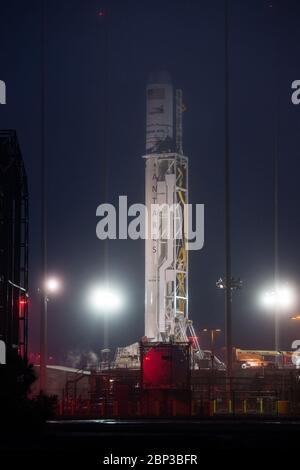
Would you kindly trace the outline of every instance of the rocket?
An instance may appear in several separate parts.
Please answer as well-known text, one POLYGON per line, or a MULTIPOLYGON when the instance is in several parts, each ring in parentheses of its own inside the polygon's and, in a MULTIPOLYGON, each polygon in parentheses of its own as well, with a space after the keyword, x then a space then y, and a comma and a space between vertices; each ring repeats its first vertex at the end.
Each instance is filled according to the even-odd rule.
POLYGON ((182 90, 174 90, 169 74, 165 72, 159 72, 150 76, 146 89, 146 132, 145 179, 145 195, 147 211, 147 234, 145 244, 145 336, 149 341, 170 342, 181 342, 188 341, 187 331, 191 324, 188 318, 188 253, 186 248, 185 231, 186 227, 185 212, 185 206, 188 202, 188 158, 182 154, 182 90), (176 220, 177 211, 167 210, 173 207, 178 207, 183 217, 183 223, 179 228, 176 220), (169 218, 168 233, 166 233, 164 221, 167 215, 169 218), (180 229, 182 234, 177 234, 180 229))
MULTIPOLYGON (((151 75, 146 88, 146 153, 143 157, 145 162, 145 200, 146 210, 145 265, 145 330, 143 342, 148 343, 188 343, 192 344, 194 364, 198 364, 198 359, 203 359, 204 354, 199 345, 192 322, 189 318, 188 311, 188 279, 187 220, 185 207, 188 202, 188 158, 183 154, 182 143, 182 115, 183 111, 182 90, 174 89, 169 74, 163 71, 151 75), (177 216, 182 213, 182 220, 177 216)), ((118 348, 116 362, 124 363, 124 358, 135 358, 139 355, 138 342, 125 348, 118 348)))

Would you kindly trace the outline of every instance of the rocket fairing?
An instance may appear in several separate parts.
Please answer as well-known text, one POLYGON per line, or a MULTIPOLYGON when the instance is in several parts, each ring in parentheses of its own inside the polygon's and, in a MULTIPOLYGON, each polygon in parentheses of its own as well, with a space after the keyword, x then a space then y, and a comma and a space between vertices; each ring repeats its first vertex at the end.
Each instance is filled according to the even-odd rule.
POLYGON ((151 75, 146 91, 146 150, 147 154, 152 153, 161 153, 165 151, 170 151, 174 150, 173 142, 174 136, 174 126, 173 103, 174 99, 173 92, 173 87, 169 76, 166 71, 151 75))
POLYGON ((175 94, 169 75, 164 71, 151 76, 146 89, 146 153, 145 157, 146 165, 146 202, 148 217, 148 230, 145 249, 145 336, 151 341, 187 341, 187 328, 191 324, 188 319, 188 258, 185 243, 185 232, 184 207, 188 200, 188 159, 182 153, 182 97, 181 90, 176 90, 175 94), (164 207, 172 208, 176 205, 180 207, 183 220, 181 237, 176 236, 176 212, 172 211, 167 212, 170 220, 168 237, 166 237, 163 221, 165 216, 164 207), (157 237, 151 237, 153 224, 158 224, 157 237))

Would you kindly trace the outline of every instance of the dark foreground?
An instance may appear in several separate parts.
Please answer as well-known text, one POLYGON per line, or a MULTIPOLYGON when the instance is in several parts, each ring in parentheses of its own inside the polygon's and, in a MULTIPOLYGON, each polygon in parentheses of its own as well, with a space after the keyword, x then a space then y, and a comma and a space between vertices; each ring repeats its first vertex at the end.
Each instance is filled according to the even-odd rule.
MULTIPOLYGON (((55 462, 61 458, 66 458, 69 463, 82 462, 89 464, 103 465, 105 457, 112 458, 119 456, 137 457, 135 467, 139 466, 142 460, 148 462, 148 454, 185 455, 194 454, 198 456, 198 466, 205 451, 211 449, 223 451, 235 449, 243 449, 247 458, 253 456, 251 449, 273 450, 270 455, 276 453, 276 450, 297 450, 300 433, 300 421, 282 420, 241 420, 227 419, 219 420, 215 419, 199 421, 143 420, 138 421, 102 420, 54 421, 48 422, 45 427, 38 432, 25 432, 16 426, 13 430, 6 432, 2 429, 0 433, 0 456, 10 452, 14 460, 26 457, 31 459, 34 466, 33 455, 39 456, 42 451, 46 463, 55 462)), ((209 453, 215 461, 221 456, 222 452, 209 453)), ((127 461, 122 466, 126 468, 131 468, 127 461)), ((170 459, 165 464, 171 464, 170 459)))

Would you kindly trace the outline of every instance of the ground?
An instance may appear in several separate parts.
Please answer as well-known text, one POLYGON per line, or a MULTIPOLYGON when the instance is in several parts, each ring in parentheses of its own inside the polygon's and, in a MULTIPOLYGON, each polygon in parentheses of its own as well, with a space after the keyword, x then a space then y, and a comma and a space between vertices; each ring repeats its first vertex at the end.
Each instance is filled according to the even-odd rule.
MULTIPOLYGON (((115 420, 57 421, 48 422, 43 430, 38 432, 24 433, 17 429, 8 434, 1 430, 0 455, 6 451, 13 455, 14 460, 26 458, 31 460, 41 452, 46 462, 56 464, 59 468, 58 459, 65 457, 69 463, 78 463, 82 461, 93 466, 104 465, 107 460, 110 465, 120 464, 116 457, 127 457, 136 458, 135 467, 141 465, 141 460, 148 461, 150 455, 197 455, 199 465, 204 456, 211 455, 216 462, 227 450, 241 450, 247 458, 253 458, 256 453, 251 451, 258 449, 267 451, 268 456, 275 455, 277 450, 286 451, 289 456, 292 449, 297 449, 300 427, 300 421, 282 420, 265 420, 249 419, 245 420, 233 419, 213 420, 182 421, 158 420, 124 421, 115 420), (211 450, 220 451, 211 454, 211 450)), ((134 464, 126 460, 120 463, 126 468, 130 468, 134 464)), ((171 456, 166 464, 171 464, 171 456)))

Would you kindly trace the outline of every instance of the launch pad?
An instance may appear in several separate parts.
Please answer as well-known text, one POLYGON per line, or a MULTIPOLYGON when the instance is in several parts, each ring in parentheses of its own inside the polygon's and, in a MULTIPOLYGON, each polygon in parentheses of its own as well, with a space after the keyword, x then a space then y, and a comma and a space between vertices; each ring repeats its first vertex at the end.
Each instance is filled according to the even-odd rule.
POLYGON ((227 377, 225 371, 205 369, 193 370, 187 367, 184 359, 189 355, 184 344, 177 346, 173 349, 161 344, 153 346, 146 344, 143 355, 143 369, 121 369, 91 370, 89 374, 80 371, 69 374, 69 378, 63 395, 60 395, 56 411, 57 416, 95 419, 100 418, 168 418, 218 416, 254 416, 258 417, 291 416, 300 417, 300 372, 295 369, 249 369, 236 371, 231 378, 227 377), (174 357, 173 367, 168 366, 174 357))

